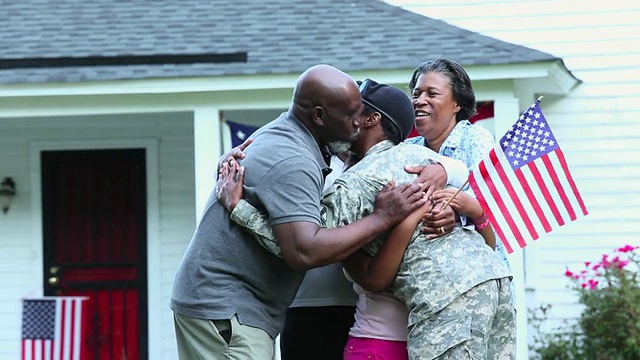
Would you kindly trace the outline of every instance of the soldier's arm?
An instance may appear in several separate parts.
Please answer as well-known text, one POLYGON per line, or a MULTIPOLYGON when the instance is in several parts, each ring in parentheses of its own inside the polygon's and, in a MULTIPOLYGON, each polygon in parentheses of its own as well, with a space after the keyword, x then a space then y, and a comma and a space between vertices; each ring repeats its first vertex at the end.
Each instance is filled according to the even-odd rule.
POLYGON ((343 261, 343 265, 354 281, 366 289, 372 292, 382 292, 390 286, 396 275, 403 258, 406 248, 415 232, 418 225, 425 213, 429 211, 430 203, 426 203, 424 206, 415 211, 392 230, 384 243, 380 249, 375 255, 371 256, 363 249, 353 254, 343 261))
POLYGON ((283 257, 282 252, 277 242, 269 222, 268 214, 260 211, 248 202, 242 199, 244 191, 243 186, 244 182, 245 168, 232 163, 223 163, 220 168, 218 181, 216 185, 216 194, 218 199, 226 209, 231 210, 230 219, 245 229, 267 250, 277 256, 283 257))
POLYGON ((283 259, 282 251, 277 241, 269 222, 267 214, 261 212, 251 204, 244 200, 240 200, 231 213, 230 219, 240 226, 245 228, 264 248, 273 254, 283 259))

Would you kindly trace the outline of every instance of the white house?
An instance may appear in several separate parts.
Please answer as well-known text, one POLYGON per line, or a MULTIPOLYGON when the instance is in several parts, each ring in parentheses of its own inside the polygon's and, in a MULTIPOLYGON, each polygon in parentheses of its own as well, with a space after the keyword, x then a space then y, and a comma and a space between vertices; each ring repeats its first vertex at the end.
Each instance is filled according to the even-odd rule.
MULTIPOLYGON (((161 0, 149 2, 48 0, 0 3, 0 182, 9 177, 16 184, 16 194, 6 213, 0 213, 0 286, 0 360, 19 357, 21 337, 21 298, 74 294, 90 296, 87 359, 176 359, 172 317, 168 305, 174 274, 212 185, 216 158, 230 145, 225 119, 256 125, 264 124, 288 107, 297 75, 317 62, 335 65, 358 79, 368 78, 405 87, 414 68, 429 57, 446 57, 461 61, 472 77, 478 101, 493 101, 496 134, 504 131, 537 94, 546 94, 545 110, 563 142, 592 212, 590 220, 556 233, 535 249, 569 253, 572 245, 582 245, 592 238, 591 251, 606 248, 597 235, 615 233, 615 243, 631 242, 633 200, 632 180, 618 180, 609 170, 618 162, 625 175, 634 175, 632 144, 612 140, 640 132, 631 122, 633 99, 632 95, 598 96, 625 84, 629 93, 639 76, 629 60, 626 70, 584 70, 608 65, 593 59, 588 66, 567 68, 555 48, 536 50, 481 35, 374 0, 285 1, 161 0), (616 188, 631 189, 616 201, 613 182, 599 183, 601 179, 615 180, 616 188), (595 84, 574 89, 583 77, 595 84), (624 130, 625 135, 605 126, 605 122, 624 130), (590 126, 575 132, 578 120, 590 126), (600 141, 601 134, 611 134, 610 141, 600 141), (608 82, 608 73, 620 77, 608 82), (593 161, 601 165, 594 172, 593 161)), ((527 278, 527 286, 535 286, 540 299, 563 290, 557 272, 563 269, 563 259, 533 253, 539 278, 527 278), (545 279, 554 279, 554 288, 542 287, 545 279)), ((512 257, 517 282, 524 284, 524 256, 512 257)), ((524 310, 524 289, 521 285, 520 307, 524 310)))
POLYGON ((436 19, 492 37, 549 53, 562 58, 570 71, 583 82, 565 96, 549 101, 543 100, 542 107, 566 156, 575 179, 590 212, 588 216, 547 235, 517 256, 524 256, 528 308, 536 308, 543 304, 552 304, 550 327, 559 325, 561 320, 576 317, 580 310, 574 293, 567 288, 568 282, 563 275, 566 267, 581 271, 584 261, 598 261, 603 253, 611 253, 614 248, 627 244, 640 245, 640 238, 636 232, 640 223, 640 188, 637 179, 640 174, 640 72, 640 4, 621 0, 601 1, 547 0, 491 1, 463 0, 449 1, 427 0, 422 1, 392 0, 387 2, 436 19))

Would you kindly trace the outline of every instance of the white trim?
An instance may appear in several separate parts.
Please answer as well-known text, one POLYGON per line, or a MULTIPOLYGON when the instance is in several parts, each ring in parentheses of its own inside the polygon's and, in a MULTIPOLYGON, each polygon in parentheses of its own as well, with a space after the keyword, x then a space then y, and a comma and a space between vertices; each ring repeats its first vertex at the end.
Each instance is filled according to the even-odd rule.
POLYGON ((161 323, 161 292, 160 287, 161 279, 159 266, 160 262, 159 225, 159 196, 158 141, 154 139, 115 139, 111 140, 30 141, 31 210, 33 231, 32 248, 37 255, 32 287, 41 289, 38 295, 42 295, 43 257, 41 171, 40 154, 44 151, 97 149, 113 149, 144 148, 146 152, 147 218, 147 269, 148 349, 149 359, 158 359, 162 357, 162 351, 161 347, 149 345, 162 343, 161 323), (151 268, 152 264, 159 268, 151 268))
MULTIPOLYGON (((96 95, 135 94, 190 93, 243 90, 289 89, 293 88, 300 73, 290 74, 243 75, 157 79, 126 80, 118 81, 93 81, 72 83, 0 84, 0 97, 43 96, 96 95)), ((577 79, 562 65, 560 60, 551 60, 529 63, 482 65, 469 65, 465 67, 473 81, 508 79, 543 78, 553 77, 558 82, 578 83, 577 79)), ((392 84, 406 84, 414 68, 405 69, 385 70, 349 71, 350 75, 357 79, 369 77, 375 77, 377 81, 392 84)))
POLYGON ((195 110, 193 118, 194 138, 194 143, 195 199, 195 207, 197 223, 199 222, 206 205, 209 196, 214 188, 216 179, 218 159, 221 155, 221 128, 219 112, 219 108, 209 107, 202 107, 195 110))

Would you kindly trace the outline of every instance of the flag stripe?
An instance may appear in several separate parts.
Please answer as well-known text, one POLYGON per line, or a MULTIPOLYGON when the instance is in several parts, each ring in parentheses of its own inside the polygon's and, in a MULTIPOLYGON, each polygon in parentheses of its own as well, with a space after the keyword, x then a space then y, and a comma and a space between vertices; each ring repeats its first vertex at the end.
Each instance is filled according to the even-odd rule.
POLYGON ((57 299, 59 307, 61 310, 60 320, 58 323, 60 327, 60 360, 65 360, 65 350, 66 330, 66 321, 65 323, 67 311, 66 313, 66 307, 64 306, 64 302, 61 302, 61 299, 57 299))
POLYGON ((476 188, 481 193, 480 197, 482 197, 486 205, 485 211, 488 217, 492 216, 497 221, 492 223, 492 225, 496 231, 496 233, 500 238, 505 246, 506 249, 513 248, 511 242, 514 237, 507 222, 506 218, 499 216, 501 213, 500 208, 496 202, 496 198, 492 193, 491 189, 487 186, 486 179, 483 178, 479 168, 486 166, 483 162, 474 172, 474 176, 476 180, 471 184, 472 188, 476 188))
POLYGON ((522 167, 517 171, 515 171, 515 175, 520 185, 523 189, 525 194, 535 213, 538 220, 546 233, 551 232, 551 227, 547 218, 538 201, 535 196, 534 191, 529 184, 526 178, 522 167))
POLYGON ((550 222, 554 221, 552 212, 550 207, 546 200, 541 188, 540 188, 538 184, 538 180, 534 176, 529 166, 525 166, 520 168, 519 174, 523 176, 530 188, 532 197, 534 198, 536 202, 539 207, 538 210, 545 216, 539 221, 543 222, 549 226, 548 228, 543 227, 545 233, 550 232, 553 228, 553 224, 550 222))
POLYGON ((537 184, 541 190, 543 194, 544 198, 556 220, 558 225, 564 225, 564 221, 562 218, 549 190, 546 185, 540 172, 535 162, 530 162, 527 166, 531 171, 537 184))
MULTIPOLYGON (((476 195, 477 199, 481 205, 485 210, 485 214, 491 223, 494 230, 500 239, 507 239, 503 231, 496 218, 491 210, 491 207, 487 206, 487 201, 475 178, 474 172, 471 172, 470 175, 469 183, 473 190, 476 195)), ((508 253, 514 252, 508 240, 502 240, 503 244, 508 253)))
MULTIPOLYGON (((545 231, 539 219, 533 206, 527 199, 528 195, 521 186, 516 173, 522 174, 521 168, 515 171, 504 171, 510 168, 507 158, 501 148, 496 148, 496 153, 502 164, 502 170, 496 170, 502 173, 496 173, 496 178, 500 174, 507 178, 512 188, 511 191, 505 187, 501 190, 505 199, 509 200, 508 203, 510 208, 513 208, 513 214, 517 212, 513 198, 517 197, 523 209, 526 213, 531 225, 535 230, 534 234, 531 232, 523 231, 523 237, 527 240, 538 239, 538 234, 545 231)), ((524 221, 524 217, 515 216, 516 225, 521 229, 526 229, 527 225, 524 221)), ((499 180, 498 184, 502 184, 503 182, 499 180)))
POLYGON ((76 309, 75 324, 74 329, 76 329, 74 333, 74 349, 73 347, 74 353, 74 359, 80 360, 81 356, 80 351, 81 351, 80 344, 81 346, 80 338, 81 340, 82 319, 83 309, 81 300, 76 300, 76 309))
POLYGON ((554 167, 551 163, 548 156, 543 156, 542 159, 547 171, 550 176, 557 191, 565 208, 569 214, 571 221, 575 220, 577 218, 574 210, 570 203, 565 191, 561 184, 554 167))
MULTIPOLYGON (((518 243, 522 246, 524 240, 519 230, 516 225, 514 220, 507 208, 494 182, 487 169, 487 168, 483 161, 480 165, 480 170, 481 176, 489 191, 495 200, 501 214, 503 215, 508 227, 518 243)), ((503 239, 504 241, 508 241, 507 239, 503 239)), ((492 150, 490 153, 496 151, 492 150)), ((493 164, 490 161, 489 164, 493 164)))
POLYGON ((583 215, 587 215, 588 213, 586 206, 578 190, 575 182, 570 172, 564 155, 560 148, 555 152, 559 160, 564 174, 569 184, 574 197, 575 197, 578 202, 583 215))
MULTIPOLYGON (((562 166, 560 159, 555 152, 549 154, 549 159, 557 174, 559 183, 560 183, 569 203, 570 207, 573 211, 575 218, 574 220, 583 215, 580 208, 580 204, 575 196, 573 196, 573 192, 571 189, 571 185, 568 179, 564 176, 561 168, 562 166)), ((571 221, 569 212, 566 210, 564 205, 559 205, 562 211, 566 212, 566 218, 567 222, 571 221)))
POLYGON ((531 240, 532 240, 531 235, 526 229, 526 225, 521 216, 514 216, 512 215, 519 213, 513 200, 514 197, 522 196, 521 194, 512 192, 505 187, 503 182, 500 178, 499 172, 506 168, 510 170, 510 166, 507 161, 508 160, 504 153, 500 147, 496 147, 495 152, 498 158, 501 162, 502 168, 497 168, 493 167, 493 163, 490 158, 486 159, 487 166, 490 175, 493 179, 499 181, 494 181, 495 189, 501 198, 506 207, 506 211, 496 209, 494 212, 499 219, 507 220, 502 214, 506 212, 513 223, 518 230, 518 233, 510 232, 512 233, 506 232, 505 235, 508 238, 516 239, 519 247, 531 240))
POLYGON ((506 174, 502 163, 503 161, 507 162, 507 166, 509 166, 506 157, 502 156, 499 159, 494 151, 489 154, 492 163, 496 169, 497 174, 510 197, 511 200, 522 220, 525 224, 526 228, 533 238, 538 238, 537 232, 533 226, 533 225, 519 198, 518 194, 512 185, 506 174))
POLYGON ((69 300, 68 302, 70 305, 70 323, 69 327, 70 331, 69 341, 70 339, 69 354, 69 359, 75 359, 74 352, 75 348, 74 344, 75 336, 75 316, 76 316, 75 312, 76 302, 75 300, 69 300))
MULTIPOLYGON (((510 220, 518 231, 517 233, 512 232, 506 236, 517 240, 519 247, 526 243, 528 236, 528 232, 521 230, 527 228, 521 216, 512 216, 513 214, 517 214, 518 210, 513 200, 513 197, 518 195, 512 192, 506 187, 505 187, 503 182, 500 178, 500 173, 505 167, 495 167, 493 161, 489 158, 487 162, 490 176, 494 179, 499 181, 494 181, 495 191, 498 193, 506 207, 506 211, 501 211, 497 214, 508 213, 509 218, 506 220, 510 220)), ((502 165, 506 158, 501 148, 496 148, 495 151, 497 158, 501 161, 500 165, 502 165)))

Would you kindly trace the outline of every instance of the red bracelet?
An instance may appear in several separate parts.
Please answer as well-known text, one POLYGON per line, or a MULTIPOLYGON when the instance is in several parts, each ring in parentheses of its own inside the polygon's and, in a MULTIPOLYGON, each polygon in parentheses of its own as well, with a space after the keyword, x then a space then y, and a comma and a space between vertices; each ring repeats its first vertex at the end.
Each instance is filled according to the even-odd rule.
POLYGON ((476 219, 471 219, 472 223, 477 226, 478 225, 484 224, 487 220, 486 214, 483 212, 482 216, 476 219))
POLYGON ((485 217, 485 221, 483 223, 479 224, 475 224, 475 227, 476 231, 479 231, 485 228, 490 224, 489 219, 485 217))

